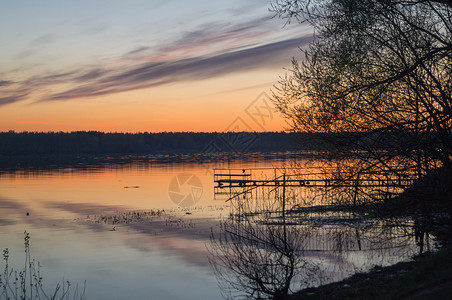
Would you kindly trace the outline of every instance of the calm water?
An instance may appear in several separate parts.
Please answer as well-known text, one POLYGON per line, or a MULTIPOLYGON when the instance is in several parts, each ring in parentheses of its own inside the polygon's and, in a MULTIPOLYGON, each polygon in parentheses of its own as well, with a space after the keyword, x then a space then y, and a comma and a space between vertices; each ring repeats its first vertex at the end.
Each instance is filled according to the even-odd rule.
POLYGON ((207 260, 205 244, 209 233, 208 229, 218 218, 225 206, 224 201, 213 200, 213 167, 270 167, 281 164, 281 160, 276 156, 270 160, 248 159, 222 163, 216 162, 204 163, 180 161, 176 163, 168 163, 168 158, 161 160, 150 157, 151 164, 142 161, 133 163, 92 165, 84 168, 72 167, 50 169, 10 170, 0 175, 0 249, 9 248, 12 265, 18 267, 23 265, 23 234, 25 230, 31 234, 31 255, 42 264, 41 272, 47 285, 53 286, 64 278, 75 284, 87 281, 86 296, 91 299, 222 299, 215 277, 207 260), (155 230, 137 230, 132 226, 115 226, 115 232, 110 229, 114 226, 98 224, 93 221, 101 215, 109 215, 128 210, 146 210, 159 209, 170 215, 205 220, 204 229, 201 225, 198 234, 186 234, 181 226, 163 226, 155 230), (190 207, 190 217, 169 198, 169 183, 179 174, 194 174, 201 180, 202 194, 195 207, 190 207))
MULTIPOLYGON (((150 156, 149 163, 142 159, 138 162, 100 164, 82 168, 76 167, 25 170, 21 169, 4 171, 0 175, 0 249, 9 248, 12 265, 20 268, 24 262, 23 235, 25 230, 31 234, 31 255, 41 263, 41 274, 47 287, 53 287, 64 278, 73 284, 87 282, 86 294, 89 299, 222 299, 215 277, 207 259, 206 243, 208 239, 210 226, 215 227, 220 217, 228 214, 228 206, 223 200, 214 200, 213 168, 264 168, 279 167, 288 162, 276 154, 262 158, 253 154, 248 158, 222 162, 210 162, 200 163, 182 159, 172 164, 169 157, 160 161, 150 156), (200 197, 195 205, 188 208, 180 208, 170 199, 171 182, 182 174, 196 175, 201 183, 197 192, 200 197), (151 210, 161 210, 162 216, 154 218, 155 223, 137 222, 130 224, 116 224, 100 222, 103 216, 121 215, 124 211, 151 210)), ((353 251, 339 257, 315 252, 307 253, 313 259, 325 265, 330 280, 339 279, 359 269, 377 264, 388 264, 407 257, 396 252, 384 255, 379 252, 353 251)), ((181 188, 180 193, 190 193, 181 188)))

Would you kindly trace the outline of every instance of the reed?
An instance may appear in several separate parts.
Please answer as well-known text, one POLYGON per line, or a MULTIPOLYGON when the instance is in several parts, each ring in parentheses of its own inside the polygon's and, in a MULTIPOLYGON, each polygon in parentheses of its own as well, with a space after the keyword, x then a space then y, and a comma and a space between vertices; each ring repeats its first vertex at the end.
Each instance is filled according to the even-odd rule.
POLYGON ((24 232, 25 261, 23 267, 13 268, 10 264, 9 259, 10 255, 8 247, 3 252, 3 259, 5 263, 5 267, 3 272, 0 276, 0 299, 11 300, 9 299, 32 300, 52 300, 85 299, 86 280, 80 290, 78 283, 73 289, 71 282, 63 278, 61 283, 57 283, 54 289, 48 290, 44 287, 44 279, 40 271, 41 266, 39 262, 32 258, 30 248, 30 233, 24 232))

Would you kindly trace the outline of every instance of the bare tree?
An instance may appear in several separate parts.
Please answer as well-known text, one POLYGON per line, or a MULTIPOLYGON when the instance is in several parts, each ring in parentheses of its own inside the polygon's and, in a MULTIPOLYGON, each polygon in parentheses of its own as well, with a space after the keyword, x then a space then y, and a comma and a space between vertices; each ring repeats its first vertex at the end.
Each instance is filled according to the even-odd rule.
POLYGON ((452 5, 447 1, 392 1, 388 0, 358 1, 334 0, 296 1, 276 1, 272 8, 278 15, 314 25, 317 38, 304 53, 304 61, 293 61, 293 68, 285 78, 280 81, 274 94, 275 102, 294 130, 308 132, 325 132, 336 133, 335 145, 341 145, 340 141, 355 152, 365 150, 363 158, 370 165, 391 165, 396 157, 405 157, 404 164, 417 167, 422 172, 438 162, 444 167, 451 168, 452 141, 451 136, 452 120, 452 5))
MULTIPOLYGON (((356 172, 392 173, 397 175, 408 172, 414 172, 418 178, 431 174, 433 169, 442 168, 441 176, 437 178, 446 186, 452 182, 452 7, 451 1, 425 0, 277 0, 271 8, 280 17, 311 24, 315 31, 315 38, 308 49, 303 51, 304 57, 302 61, 293 60, 293 67, 277 86, 274 92, 274 101, 281 112, 287 119, 292 129, 301 132, 325 132, 323 136, 331 143, 330 154, 352 157, 351 162, 356 172)), ((452 199, 450 195, 443 193, 439 196, 452 215, 452 199)))
POLYGON ((319 278, 319 273, 314 263, 303 257, 304 244, 309 233, 298 226, 293 225, 289 226, 285 223, 284 211, 280 201, 271 202, 262 200, 260 209, 252 209, 246 199, 235 199, 234 209, 229 218, 222 221, 219 232, 212 232, 209 246, 210 260, 222 289, 237 296, 237 292, 241 292, 243 297, 247 299, 252 298, 261 299, 265 297, 270 297, 276 299, 281 299, 308 282, 312 284, 315 278, 319 278))

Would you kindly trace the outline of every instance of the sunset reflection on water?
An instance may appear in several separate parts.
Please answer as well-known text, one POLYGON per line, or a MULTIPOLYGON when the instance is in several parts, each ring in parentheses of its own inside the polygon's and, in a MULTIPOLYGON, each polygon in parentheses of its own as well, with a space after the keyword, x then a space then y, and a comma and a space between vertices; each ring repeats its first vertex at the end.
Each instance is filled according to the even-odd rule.
POLYGON ((144 161, 119 164, 107 163, 85 167, 37 168, 6 170, 0 174, 0 249, 10 248, 12 264, 22 265, 23 243, 23 234, 25 230, 30 233, 32 256, 41 262, 45 286, 51 289, 64 278, 71 281, 73 285, 87 281, 87 299, 111 299, 138 298, 173 299, 221 298, 220 292, 208 262, 205 244, 208 240, 210 226, 214 227, 221 215, 226 213, 227 205, 223 200, 213 200, 213 167, 278 167, 282 161, 276 154, 270 161, 248 158, 229 161, 202 163, 195 161, 168 163, 166 158, 160 163, 151 157, 149 162, 144 161), (194 207, 178 208, 170 199, 167 187, 173 178, 182 173, 194 174, 201 179, 203 189, 201 197, 194 207), (101 224, 96 221, 103 215, 110 215, 128 211, 147 211, 152 210, 165 211, 166 215, 154 225, 145 227, 141 223, 134 226, 101 224), (174 214, 175 218, 184 217, 197 227, 186 233, 182 227, 171 227, 167 224, 174 214))

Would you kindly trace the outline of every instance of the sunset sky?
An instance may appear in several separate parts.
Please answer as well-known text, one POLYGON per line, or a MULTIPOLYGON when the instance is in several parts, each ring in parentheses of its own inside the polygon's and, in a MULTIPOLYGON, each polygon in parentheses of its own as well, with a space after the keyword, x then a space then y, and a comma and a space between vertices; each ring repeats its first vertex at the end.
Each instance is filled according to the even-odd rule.
POLYGON ((43 0, 39 1, 2 1, 0 13, 0 131, 61 131, 94 130, 111 132, 212 131, 236 130, 267 131, 284 130, 284 122, 271 108, 267 97, 280 76, 284 76, 292 57, 302 58, 298 47, 305 47, 312 38, 312 29, 300 24, 285 24, 285 20, 274 18, 269 10, 271 1, 250 0, 208 1, 157 0, 109 1, 93 0, 87 1, 43 0))

